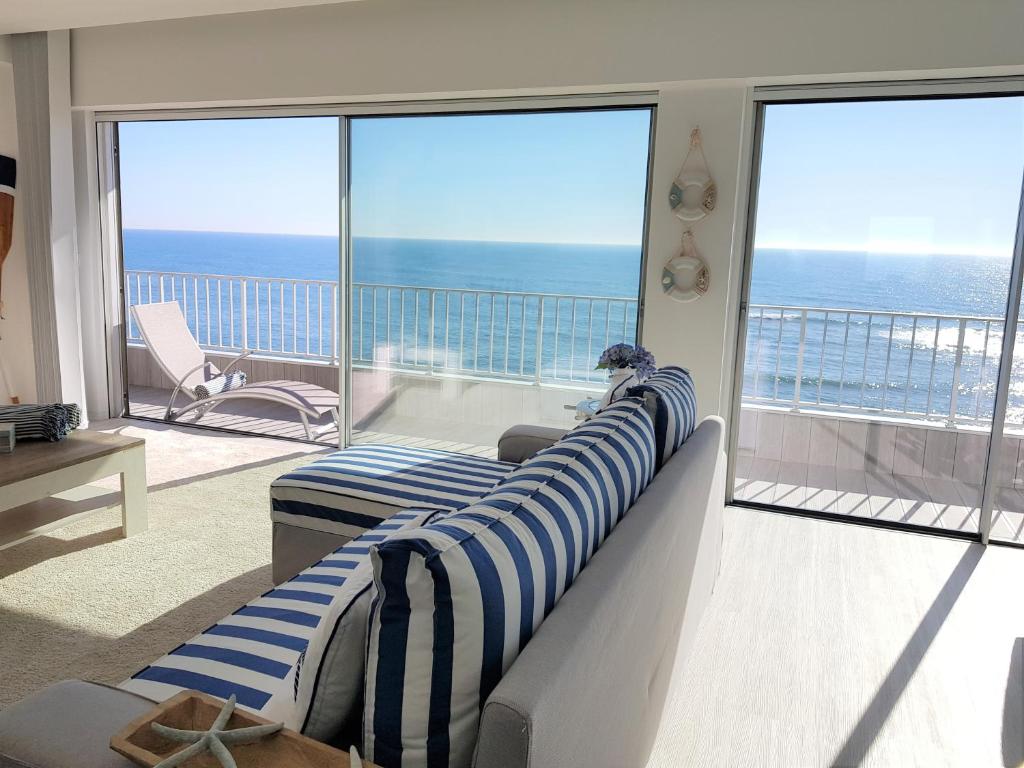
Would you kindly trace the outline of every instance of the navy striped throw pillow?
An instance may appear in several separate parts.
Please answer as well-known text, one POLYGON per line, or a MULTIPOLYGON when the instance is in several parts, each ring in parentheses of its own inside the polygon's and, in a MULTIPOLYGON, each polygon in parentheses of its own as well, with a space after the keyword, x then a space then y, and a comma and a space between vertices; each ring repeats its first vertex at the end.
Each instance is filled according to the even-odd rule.
MULTIPOLYGON (((329 583, 338 585, 329 608, 303 654, 294 687, 295 707, 292 726, 314 739, 327 742, 346 730, 351 717, 361 718, 361 709, 368 613, 374 592, 370 548, 400 531, 418 528, 426 522, 444 514, 435 510, 412 510, 399 513, 350 542, 325 559, 322 564, 335 565, 337 575, 329 583)), ((324 578, 300 575, 296 579, 324 578)))
POLYGON ((419 766, 465 768, 471 764, 481 708, 501 678, 574 579, 650 481, 655 469, 654 425, 641 400, 622 399, 510 474, 494 491, 475 504, 414 531, 400 533, 370 551, 378 593, 370 610, 364 714, 364 749, 367 757, 385 768, 419 766))
POLYGON ((628 394, 633 397, 643 398, 654 421, 657 444, 658 465, 659 469, 690 436, 696 428, 696 398, 693 380, 688 371, 676 366, 666 366, 657 371, 642 383, 629 389, 628 394))
POLYGON ((415 510, 402 512, 327 556, 288 581, 257 598, 121 683, 119 687, 160 702, 190 688, 224 699, 234 694, 240 707, 324 741, 337 739, 342 734, 358 734, 361 722, 366 632, 373 580, 368 548, 403 529, 414 527, 443 513, 415 510))
POLYGON ((207 399, 213 395, 227 392, 244 387, 246 385, 247 379, 245 372, 241 371, 235 371, 227 374, 217 376, 195 387, 194 392, 197 399, 207 399))

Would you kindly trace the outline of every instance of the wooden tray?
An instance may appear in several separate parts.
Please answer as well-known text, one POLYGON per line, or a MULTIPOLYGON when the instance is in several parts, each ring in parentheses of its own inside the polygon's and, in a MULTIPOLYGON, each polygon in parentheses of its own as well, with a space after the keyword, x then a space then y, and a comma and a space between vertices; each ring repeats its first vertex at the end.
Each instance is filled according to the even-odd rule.
MULTIPOLYGON (((175 728, 204 730, 210 727, 223 706, 223 701, 196 691, 183 691, 132 722, 111 738, 110 747, 139 765, 150 768, 172 754, 188 746, 179 742, 170 741, 152 730, 151 723, 156 722, 175 728)), ((349 755, 293 731, 286 729, 257 743, 230 747, 239 768, 350 768, 349 755)), ((228 722, 226 730, 271 722, 237 708, 228 722)), ((221 768, 221 764, 209 752, 187 761, 184 768, 221 768)), ((364 768, 377 768, 364 760, 364 768)))

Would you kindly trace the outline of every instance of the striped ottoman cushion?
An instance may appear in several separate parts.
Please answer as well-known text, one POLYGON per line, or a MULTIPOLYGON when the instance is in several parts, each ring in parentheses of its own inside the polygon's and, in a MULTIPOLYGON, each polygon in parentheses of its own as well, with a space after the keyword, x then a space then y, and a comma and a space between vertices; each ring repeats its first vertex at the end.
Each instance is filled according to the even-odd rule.
POLYGON ((654 421, 660 468, 690 436, 696 427, 697 417, 694 383, 688 371, 676 366, 667 366, 659 369, 642 383, 629 389, 629 396, 644 398, 654 421))
POLYGON ((481 708, 492 690, 583 567, 653 477, 655 458, 654 424, 640 399, 622 399, 516 470, 480 502, 416 530, 399 533, 371 551, 378 594, 371 609, 364 712, 364 749, 369 759, 387 768, 410 766, 470 766, 481 708))
POLYGON ((239 706, 297 730, 310 729, 310 735, 323 739, 341 730, 343 718, 354 711, 360 717, 366 631, 372 581, 369 547, 404 529, 418 526, 439 514, 435 511, 406 511, 359 537, 278 587, 257 598, 139 672, 118 687, 161 702, 183 690, 193 689, 225 699, 236 694, 239 706), (345 657, 348 663, 329 667, 330 676, 317 674, 325 649, 331 647, 331 659, 345 657), (316 680, 324 690, 318 698, 311 687, 298 684, 316 680), (335 636, 333 645, 327 639, 332 630, 335 636))
POLYGON ((342 535, 355 536, 405 508, 453 510, 469 505, 483 496, 502 478, 519 465, 452 452, 385 445, 366 445, 347 448, 277 478, 271 485, 272 521, 342 535))

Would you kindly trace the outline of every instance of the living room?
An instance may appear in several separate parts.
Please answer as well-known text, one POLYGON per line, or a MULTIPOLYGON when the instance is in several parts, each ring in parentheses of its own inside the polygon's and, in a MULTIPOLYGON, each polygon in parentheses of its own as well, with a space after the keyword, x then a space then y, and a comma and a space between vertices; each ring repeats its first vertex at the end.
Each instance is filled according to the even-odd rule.
POLYGON ((1024 11, 1013 3, 695 3, 234 0, 58 3, 12 0, 0 12, 0 162, 0 257, 0 451, 0 577, 0 766, 153 765, 182 748, 150 723, 206 731, 224 700, 237 699, 231 729, 268 720, 286 731, 251 744, 224 742, 242 766, 296 743, 363 765, 989 765, 1024 761, 1023 614, 1005 592, 1024 569, 1024 350, 1017 346, 1022 279, 1021 180, 1024 173, 1024 11), (181 706, 207 707, 187 726, 181 706))

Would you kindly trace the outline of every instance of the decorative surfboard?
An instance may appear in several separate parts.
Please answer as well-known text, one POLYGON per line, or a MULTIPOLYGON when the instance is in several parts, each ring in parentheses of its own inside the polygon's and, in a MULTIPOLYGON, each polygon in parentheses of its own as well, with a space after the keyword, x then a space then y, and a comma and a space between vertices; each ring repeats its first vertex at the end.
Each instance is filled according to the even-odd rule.
MULTIPOLYGON (((0 154, 0 319, 3 319, 2 271, 4 262, 11 249, 13 230, 14 201, 16 178, 16 161, 12 158, 0 154)), ((0 377, 12 403, 18 403, 19 399, 12 387, 5 363, 0 358, 0 377)))

